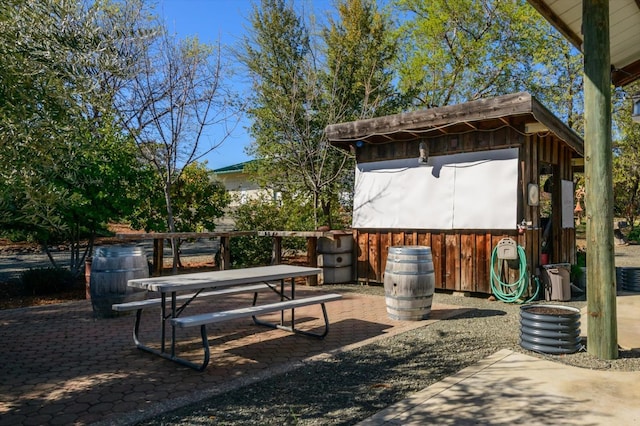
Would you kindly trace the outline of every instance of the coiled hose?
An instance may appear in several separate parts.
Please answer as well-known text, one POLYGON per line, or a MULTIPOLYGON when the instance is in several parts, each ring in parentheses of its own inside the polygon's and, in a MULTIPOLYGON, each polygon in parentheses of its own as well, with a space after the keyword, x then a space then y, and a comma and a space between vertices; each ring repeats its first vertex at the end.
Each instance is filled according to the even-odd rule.
POLYGON ((519 269, 520 273, 517 281, 513 283, 507 283, 502 281, 500 277, 502 273, 502 258, 498 268, 497 274, 495 264, 497 257, 497 246, 493 249, 491 257, 490 274, 490 283, 492 291, 495 297, 503 302, 512 303, 516 302, 521 303, 527 303, 533 300, 537 297, 540 287, 540 283, 537 277, 533 277, 536 284, 534 294, 527 300, 523 302, 522 298, 526 291, 528 286, 527 271, 526 254, 522 246, 518 245, 517 249, 519 264, 519 269))

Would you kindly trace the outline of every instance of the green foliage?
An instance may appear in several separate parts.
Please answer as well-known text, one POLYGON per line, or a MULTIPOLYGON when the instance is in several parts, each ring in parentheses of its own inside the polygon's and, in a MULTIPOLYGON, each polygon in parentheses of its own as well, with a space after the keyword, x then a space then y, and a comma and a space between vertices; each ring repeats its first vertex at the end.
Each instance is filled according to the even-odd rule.
POLYGON ((3 238, 13 242, 22 242, 37 243, 37 242, 30 233, 17 229, 0 229, 0 238, 3 238))
MULTIPOLYGON (((230 198, 221 182, 211 179, 205 163, 193 162, 183 169, 179 179, 171 188, 171 195, 176 232, 186 232, 213 231, 215 227, 215 220, 224 215, 224 210, 230 202, 230 198)), ((165 232, 169 229, 166 217, 166 206, 163 194, 163 186, 159 176, 150 169, 146 167, 147 178, 145 182, 147 195, 141 199, 132 215, 128 217, 132 227, 147 231, 165 232)))
POLYGON ((143 5, 140 1, 118 2, 107 0, 92 2, 29 2, 16 0, 0 4, 0 53, 8 65, 0 70, 0 221, 4 228, 38 241, 46 249, 51 242, 63 240, 71 243, 71 271, 78 274, 83 264, 83 257, 80 253, 80 238, 90 238, 104 228, 105 223, 126 213, 135 198, 137 164, 134 146, 114 124, 113 103, 122 81, 129 77, 138 53, 151 31, 144 28, 143 5))
POLYGON ((333 123, 373 117, 398 112, 402 107, 393 83, 395 72, 393 67, 398 55, 398 40, 393 36, 392 29, 393 25, 389 16, 378 10, 374 0, 343 0, 336 3, 339 21, 330 17, 327 25, 323 30, 323 39, 326 51, 327 60, 325 75, 323 84, 329 98, 326 111, 333 123))
POLYGON ((586 251, 585 249, 581 249, 579 248, 576 253, 576 265, 579 267, 586 267, 586 251))
POLYGON ((640 243, 640 228, 636 227, 634 227, 627 235, 627 240, 637 243, 640 243))
MULTIPOLYGON (((278 203, 265 197, 252 200, 238 206, 234 212, 234 217, 237 230, 253 231, 262 230, 281 230, 285 229, 286 217, 282 215, 278 203)), ((231 237, 230 242, 231 263, 233 268, 268 265, 271 259, 272 245, 271 238, 254 236, 231 237)))
POLYGON ((443 106, 486 97, 526 90, 549 105, 551 109, 567 119, 572 127, 578 128, 576 109, 581 99, 581 58, 578 52, 524 0, 506 1, 484 0, 395 0, 394 5, 399 12, 404 12, 406 17, 397 33, 401 41, 402 53, 398 67, 400 75, 399 88, 419 107, 443 106))
POLYGON ((153 168, 148 164, 142 166, 141 174, 141 178, 138 182, 141 188, 141 195, 132 212, 124 218, 133 229, 140 229, 146 232, 167 232, 166 203, 163 193, 163 182, 153 168))
POLYGON ((52 294, 71 289, 75 281, 74 275, 68 270, 59 268, 53 268, 33 268, 22 272, 20 278, 23 290, 26 295, 35 295, 35 296, 52 294))
POLYGON ((640 213, 640 124, 632 121, 630 114, 632 108, 629 95, 640 90, 640 83, 635 83, 626 88, 626 99, 614 114, 615 122, 619 131, 619 136, 614 143, 613 170, 614 200, 614 213, 619 217, 624 217, 633 229, 637 218, 640 213))
POLYGON ((138 180, 141 174, 135 156, 135 145, 109 128, 90 129, 77 127, 77 133, 62 140, 52 141, 49 146, 49 158, 41 158, 39 163, 24 167, 5 181, 7 185, 0 195, 3 210, 12 212, 11 219, 4 223, 6 228, 40 243, 44 246, 61 241, 70 242, 72 247, 71 269, 75 274, 82 268, 83 260, 79 253, 81 239, 91 238, 97 232, 104 231, 107 221, 118 219, 130 211, 137 200, 138 180))
POLYGON ((253 93, 249 114, 253 120, 251 130, 255 140, 249 151, 260 161, 253 162, 254 177, 261 186, 297 196, 310 202, 314 213, 314 227, 321 225, 335 226, 340 205, 339 194, 352 191, 350 178, 354 165, 353 157, 331 146, 324 135, 326 125, 341 121, 381 115, 397 109, 392 81, 393 77, 392 64, 395 58, 396 44, 389 36, 390 19, 376 9, 376 3, 369 0, 350 0, 337 3, 340 21, 330 19, 328 26, 321 31, 322 38, 313 36, 302 17, 297 15, 291 4, 281 0, 264 0, 255 8, 251 17, 252 32, 244 41, 244 53, 240 58, 250 72, 253 82, 253 93))
POLYGON ((224 210, 229 203, 230 198, 223 184, 210 178, 206 165, 195 162, 190 164, 183 169, 179 180, 173 188, 174 213, 176 222, 176 232, 215 230, 215 220, 224 215, 224 210))
MULTIPOLYGON (((286 230, 309 231, 314 230, 314 211, 312 203, 297 198, 281 197, 277 200, 272 197, 265 196, 250 200, 238 206, 234 211, 233 216, 235 220, 237 230, 247 231, 270 230, 286 230)), ((255 266, 269 264, 272 252, 272 238, 253 236, 235 237, 230 240, 232 257, 231 261, 233 267, 255 266)), ((306 250, 306 239, 292 237, 282 239, 282 250, 287 251, 293 251, 306 250)))

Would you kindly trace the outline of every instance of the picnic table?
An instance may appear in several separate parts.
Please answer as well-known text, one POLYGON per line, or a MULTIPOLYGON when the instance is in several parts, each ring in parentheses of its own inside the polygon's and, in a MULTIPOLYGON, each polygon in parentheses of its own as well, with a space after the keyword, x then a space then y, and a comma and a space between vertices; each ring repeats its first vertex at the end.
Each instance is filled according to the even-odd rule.
POLYGON ((210 354, 206 325, 239 318, 251 316, 256 324, 323 339, 329 331, 329 323, 325 303, 342 298, 340 294, 327 294, 295 299, 295 279, 301 277, 316 276, 321 270, 316 268, 281 264, 261 267, 205 272, 128 280, 129 287, 160 293, 160 297, 138 301, 116 304, 111 307, 117 311, 136 311, 136 316, 133 334, 135 344, 140 349, 201 371, 209 364, 210 354), (242 306, 234 309, 187 316, 181 315, 194 300, 221 297, 244 292, 253 294, 253 303, 249 306, 242 306), (200 326, 203 351, 203 362, 198 364, 176 355, 176 339, 177 329, 200 326), (144 309, 159 306, 161 311, 161 338, 159 350, 148 346, 142 342, 139 336, 141 316, 144 309), (317 304, 321 306, 324 323, 324 330, 321 334, 296 329, 294 308, 317 304), (263 291, 273 291, 279 296, 279 302, 258 305, 258 293, 263 291), (281 315, 279 324, 259 320, 256 316, 279 311, 281 315), (284 310, 291 310, 290 325, 284 325, 284 310), (171 332, 169 340, 166 332, 169 325, 171 332), (289 283, 287 293, 285 284, 289 283))

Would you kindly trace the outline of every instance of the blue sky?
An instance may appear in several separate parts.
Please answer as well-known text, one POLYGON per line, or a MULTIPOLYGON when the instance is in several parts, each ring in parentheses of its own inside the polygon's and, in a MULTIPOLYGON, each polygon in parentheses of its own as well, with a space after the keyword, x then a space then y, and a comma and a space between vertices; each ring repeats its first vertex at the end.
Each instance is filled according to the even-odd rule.
MULTIPOLYGON (((201 42, 216 44, 220 41, 224 45, 237 45, 249 26, 248 20, 252 7, 252 0, 157 0, 157 6, 156 11, 159 16, 163 17, 170 31, 181 37, 197 35, 201 42)), ((209 168, 215 169, 249 160, 250 158, 245 152, 245 147, 249 145, 250 138, 245 128, 250 124, 247 120, 243 120, 223 145, 210 154, 207 158, 209 168)), ((332 9, 332 2, 328 0, 294 0, 294 6, 299 7, 312 8, 316 15, 324 15, 326 10, 332 9)), ((205 136, 213 140, 219 140, 221 134, 219 129, 210 128, 205 136)), ((240 91, 244 88, 242 83, 235 83, 236 89, 240 91)))

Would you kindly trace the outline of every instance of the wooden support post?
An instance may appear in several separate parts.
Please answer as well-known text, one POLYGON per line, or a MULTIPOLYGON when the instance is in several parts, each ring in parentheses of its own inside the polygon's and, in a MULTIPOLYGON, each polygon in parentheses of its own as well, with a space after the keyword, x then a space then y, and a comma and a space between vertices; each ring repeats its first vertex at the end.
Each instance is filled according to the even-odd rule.
POLYGON ((163 269, 163 258, 164 238, 155 238, 153 241, 153 276, 161 276, 163 269))
POLYGON ((616 288, 614 254, 613 221, 612 137, 611 132, 611 77, 609 19, 609 0, 583 0, 584 64, 585 156, 585 185, 588 203, 586 235, 587 239, 587 337, 587 352, 601 359, 614 359, 618 358, 617 333, 616 288))
POLYGON ((229 240, 230 242, 230 237, 226 236, 220 236, 220 260, 221 264, 219 269, 222 270, 230 269, 230 245, 229 240))
POLYGON ((278 236, 272 236, 272 248, 271 265, 277 265, 282 263, 282 237, 278 236))
MULTIPOLYGON (((317 237, 307 237, 307 260, 308 266, 313 267, 318 267, 317 254, 317 237)), ((316 274, 311 276, 307 277, 307 285, 314 286, 318 285, 318 278, 316 274)))

